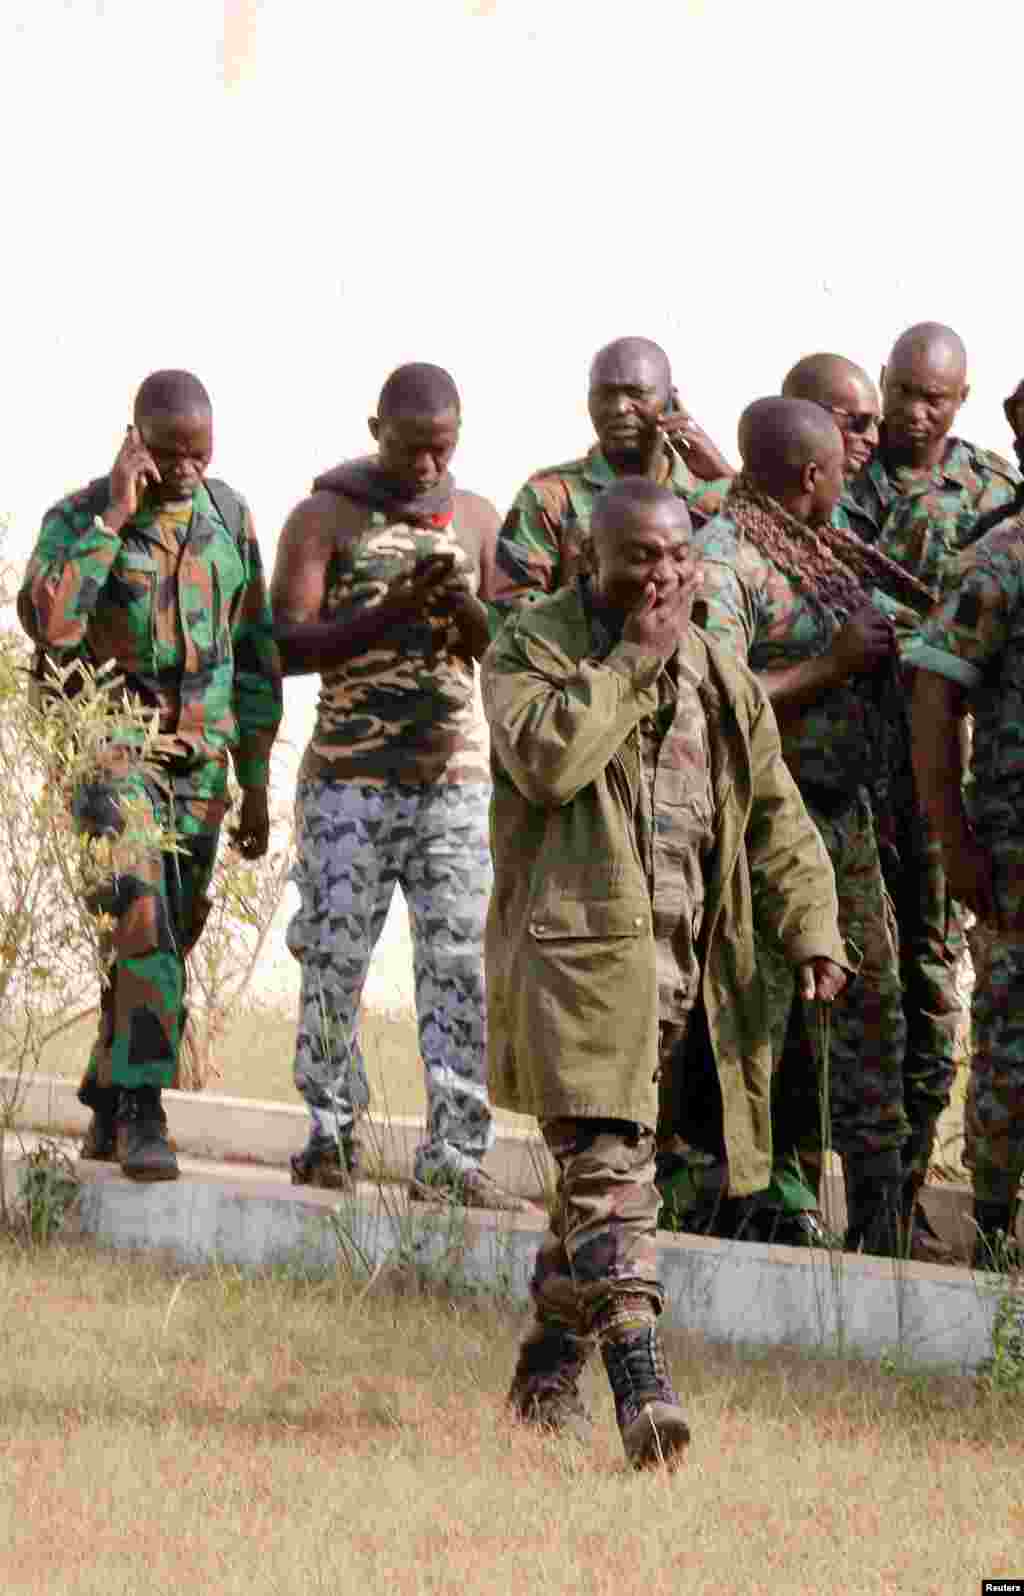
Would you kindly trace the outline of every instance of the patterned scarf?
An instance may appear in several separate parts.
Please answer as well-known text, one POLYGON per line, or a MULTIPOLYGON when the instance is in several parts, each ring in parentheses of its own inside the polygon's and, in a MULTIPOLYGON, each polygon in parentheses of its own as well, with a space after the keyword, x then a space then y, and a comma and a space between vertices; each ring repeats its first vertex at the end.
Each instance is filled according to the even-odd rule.
POLYGON ((455 482, 450 473, 446 473, 435 486, 423 493, 410 498, 382 470, 376 456, 368 456, 343 463, 315 478, 312 491, 329 491, 342 494, 358 503, 383 512, 393 519, 409 525, 437 528, 449 526, 454 518, 455 500, 455 482))
POLYGON ((889 598, 923 615, 934 602, 929 589, 881 552, 852 533, 827 524, 811 528, 784 509, 782 505, 761 490, 742 472, 733 482, 722 510, 754 545, 806 594, 838 617, 846 619, 878 589, 889 598))

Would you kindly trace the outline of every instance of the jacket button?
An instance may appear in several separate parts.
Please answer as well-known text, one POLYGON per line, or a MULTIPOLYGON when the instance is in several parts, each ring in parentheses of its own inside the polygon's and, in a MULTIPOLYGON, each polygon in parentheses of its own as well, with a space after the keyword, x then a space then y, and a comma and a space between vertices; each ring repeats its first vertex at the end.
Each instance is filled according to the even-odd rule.
POLYGON ((643 923, 643 918, 640 916, 636 916, 633 921, 634 927, 638 928, 642 927, 643 923))

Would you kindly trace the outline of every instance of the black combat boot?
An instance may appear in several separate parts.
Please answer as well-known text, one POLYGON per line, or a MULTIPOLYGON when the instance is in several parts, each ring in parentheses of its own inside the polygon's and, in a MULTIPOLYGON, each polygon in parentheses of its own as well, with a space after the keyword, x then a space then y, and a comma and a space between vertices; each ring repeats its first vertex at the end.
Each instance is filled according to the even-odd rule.
POLYGON ((843 1159, 847 1196, 848 1224, 845 1245, 847 1250, 885 1257, 902 1257, 900 1230, 901 1197, 903 1176, 899 1149, 891 1150, 866 1157, 849 1156, 843 1159))
POLYGON ((972 1268, 1002 1273, 1015 1260, 1019 1250, 1014 1239, 1012 1204, 1008 1201, 988 1200, 975 1197, 973 1218, 976 1233, 972 1251, 972 1268))
POLYGON ((514 1414, 525 1423, 554 1432, 571 1434, 580 1440, 588 1439, 592 1420, 580 1396, 578 1383, 590 1354, 596 1344, 594 1339, 577 1336, 561 1325, 537 1319, 522 1343, 507 1401, 514 1414))
POLYGON ((117 1087, 102 1087, 95 1078, 87 1075, 82 1080, 77 1094, 79 1102, 92 1110, 92 1118, 84 1136, 80 1152, 81 1158, 94 1161, 116 1161, 116 1115, 120 1092, 117 1087))
POLYGON ((160 1088, 143 1087, 129 1090, 122 1088, 116 1119, 117 1157, 123 1173, 130 1178, 142 1181, 176 1180, 179 1174, 178 1162, 167 1138, 167 1122, 161 1106, 160 1088))
POLYGON ((627 1461, 636 1469, 663 1464, 671 1466, 679 1462, 690 1439, 690 1431, 667 1370, 663 1345, 656 1323, 652 1319, 641 1327, 613 1327, 600 1336, 601 1353, 615 1402, 616 1416, 627 1461))

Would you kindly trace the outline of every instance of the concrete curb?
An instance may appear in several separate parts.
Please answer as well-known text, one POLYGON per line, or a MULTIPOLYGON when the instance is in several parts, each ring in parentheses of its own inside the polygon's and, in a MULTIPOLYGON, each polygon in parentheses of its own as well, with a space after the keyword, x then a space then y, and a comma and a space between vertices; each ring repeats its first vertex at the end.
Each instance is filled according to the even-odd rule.
MULTIPOLYGON (((309 1122, 304 1107, 210 1093, 166 1092, 165 1099, 171 1132, 179 1152, 202 1160, 287 1169, 289 1156, 303 1146, 309 1122)), ((536 1199, 554 1184, 556 1170, 538 1132, 499 1123, 494 1147, 485 1162, 489 1172, 505 1189, 536 1199)), ((38 1075, 23 1084, 17 1121, 20 1126, 66 1136, 82 1136, 90 1114, 77 1100, 75 1081, 38 1075)), ((370 1113, 359 1128, 367 1156, 368 1173, 402 1181, 411 1178, 415 1149, 423 1133, 423 1120, 409 1115, 378 1119, 370 1113)), ((951 1183, 926 1186, 922 1201, 937 1232, 961 1257, 968 1257, 973 1243, 972 1202, 969 1188, 951 1183)), ((826 1177, 823 1210, 832 1230, 842 1234, 846 1223, 845 1197, 837 1161, 833 1160, 833 1175, 826 1177)), ((14 1077, 0 1075, 0 1093, 13 1090, 14 1077)), ((1018 1235, 1024 1240, 1024 1203, 1018 1221, 1018 1235)))
MULTIPOLYGON (((112 1165, 79 1162, 80 1193, 75 1228, 106 1246, 162 1251, 184 1265, 222 1264, 253 1270, 281 1267, 316 1274, 342 1267, 353 1269, 360 1278, 388 1265, 423 1271, 457 1289, 483 1288, 526 1303, 536 1247, 547 1225, 544 1216, 499 1214, 411 1203, 404 1187, 363 1183, 352 1197, 291 1186, 285 1174, 265 1168, 208 1164, 182 1156, 182 1179, 150 1186, 129 1181, 112 1165)), ((999 1277, 955 1269, 748 1243, 734 1243, 660 1234, 660 1271, 667 1290, 666 1322, 717 1341, 796 1346, 871 1358, 900 1357, 910 1364, 968 1372, 990 1355, 993 1320, 1004 1283, 999 1277)), ((6 1184, 12 1196, 17 1187, 18 1159, 39 1137, 7 1138, 6 1184)))

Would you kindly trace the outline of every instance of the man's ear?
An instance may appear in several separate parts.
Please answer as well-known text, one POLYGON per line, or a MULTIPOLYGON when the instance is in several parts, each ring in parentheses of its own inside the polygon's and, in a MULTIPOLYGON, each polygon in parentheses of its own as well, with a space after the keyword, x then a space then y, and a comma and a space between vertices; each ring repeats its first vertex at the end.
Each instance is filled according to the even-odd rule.
POLYGON ((801 471, 801 489, 804 494, 812 494, 820 475, 820 467, 814 461, 806 463, 801 471))
POLYGON ((962 389, 958 403, 958 408, 966 402, 970 393, 970 384, 965 384, 962 389))
POLYGON ((883 364, 880 369, 879 384, 880 393, 884 395, 884 391, 886 378, 887 367, 883 364))
POLYGON ((368 429, 372 438, 375 442, 379 441, 380 424, 378 416, 372 416, 368 418, 368 429))

